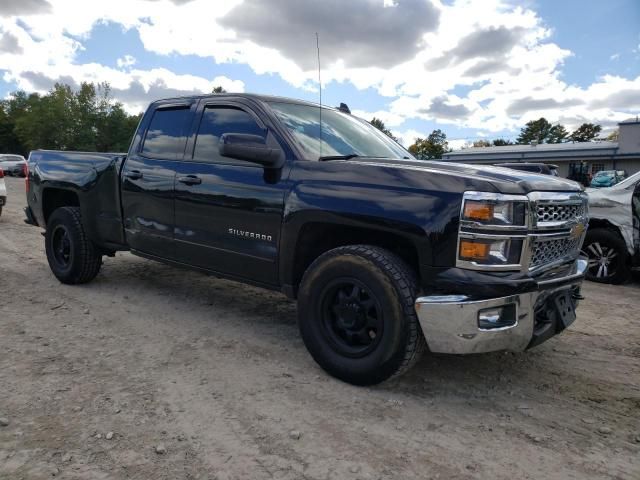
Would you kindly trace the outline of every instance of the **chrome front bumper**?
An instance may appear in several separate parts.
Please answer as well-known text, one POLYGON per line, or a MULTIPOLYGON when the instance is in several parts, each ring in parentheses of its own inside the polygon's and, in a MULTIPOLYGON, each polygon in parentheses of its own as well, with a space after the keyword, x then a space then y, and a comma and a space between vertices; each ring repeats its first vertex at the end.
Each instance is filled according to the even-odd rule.
POLYGON ((427 296, 416 298, 415 308, 430 351, 438 353, 465 354, 497 351, 501 350, 522 351, 528 347, 534 337, 535 315, 536 309, 552 295, 564 290, 568 290, 582 283, 588 264, 585 259, 579 258, 574 263, 570 273, 562 277, 539 281, 537 290, 512 296, 480 300, 472 300, 463 295, 427 296), (515 305, 515 324, 511 326, 487 330, 480 329, 478 325, 479 312, 483 310, 510 305, 515 305))

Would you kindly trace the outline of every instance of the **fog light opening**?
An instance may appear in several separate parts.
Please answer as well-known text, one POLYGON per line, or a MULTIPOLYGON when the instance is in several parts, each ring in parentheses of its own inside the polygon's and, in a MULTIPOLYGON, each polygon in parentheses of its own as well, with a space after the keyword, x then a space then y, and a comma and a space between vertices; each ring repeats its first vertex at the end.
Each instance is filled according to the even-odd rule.
POLYGON ((482 330, 493 330, 515 326, 517 322, 516 313, 516 304, 510 304, 504 306, 481 310, 478 314, 478 327, 482 330))

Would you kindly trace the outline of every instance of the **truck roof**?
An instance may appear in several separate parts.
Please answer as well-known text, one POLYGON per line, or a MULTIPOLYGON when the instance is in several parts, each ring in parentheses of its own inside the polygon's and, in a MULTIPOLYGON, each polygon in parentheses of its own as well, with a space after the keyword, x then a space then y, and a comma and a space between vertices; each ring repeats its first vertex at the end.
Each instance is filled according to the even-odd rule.
POLYGON ((272 102, 291 103, 309 106, 326 108, 336 110, 338 108, 327 105, 321 105, 317 103, 293 98, 269 95, 250 93, 219 93, 215 94, 191 95, 188 96, 172 97, 154 100, 151 104, 155 104, 160 102, 164 102, 174 100, 180 100, 191 99, 195 100, 213 98, 217 99, 224 98, 245 98, 265 102, 272 102))

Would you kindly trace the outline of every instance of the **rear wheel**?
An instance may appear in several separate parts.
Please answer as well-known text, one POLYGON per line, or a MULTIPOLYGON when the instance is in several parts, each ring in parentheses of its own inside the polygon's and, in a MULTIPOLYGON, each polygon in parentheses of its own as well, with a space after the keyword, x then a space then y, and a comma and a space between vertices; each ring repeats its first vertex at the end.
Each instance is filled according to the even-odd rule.
POLYGON ((589 262, 586 277, 588 280, 601 283, 620 284, 626 281, 630 276, 629 256, 625 242, 619 235, 606 229, 595 229, 588 231, 584 242, 582 253, 588 257, 589 262))
POLYGON ((303 341, 317 363, 330 374, 344 381, 358 385, 376 384, 406 371, 417 361, 425 346, 425 341, 420 328, 414 306, 417 289, 415 277, 403 260, 392 253, 381 248, 364 245, 356 245, 337 248, 322 255, 306 271, 302 280, 298 297, 299 324, 303 341))
POLYGON ((82 225, 79 207, 62 207, 52 213, 47 223, 47 228, 45 236, 45 245, 48 263, 53 273, 63 284, 78 284, 90 282, 99 272, 102 262, 102 256, 87 236, 82 225))

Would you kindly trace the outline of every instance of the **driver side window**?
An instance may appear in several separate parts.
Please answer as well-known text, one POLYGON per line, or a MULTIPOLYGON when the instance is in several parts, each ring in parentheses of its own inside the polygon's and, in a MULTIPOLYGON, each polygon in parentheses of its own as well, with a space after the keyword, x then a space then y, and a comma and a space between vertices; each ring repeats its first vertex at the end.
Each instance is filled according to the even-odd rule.
POLYGON ((258 125, 250 114, 238 108, 224 106, 207 106, 204 110, 195 143, 193 160, 203 162, 246 165, 256 167, 253 163, 221 156, 218 149, 219 139, 224 133, 236 133, 256 135, 263 138, 266 144, 266 131, 258 125))

